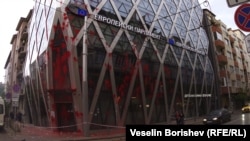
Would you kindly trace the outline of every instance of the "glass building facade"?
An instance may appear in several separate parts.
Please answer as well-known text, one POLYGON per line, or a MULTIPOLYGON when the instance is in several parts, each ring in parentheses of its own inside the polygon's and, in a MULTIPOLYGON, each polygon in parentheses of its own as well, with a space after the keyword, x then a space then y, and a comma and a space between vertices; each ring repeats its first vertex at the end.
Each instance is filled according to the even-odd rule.
POLYGON ((191 118, 205 114, 213 107, 214 95, 214 72, 207 54, 209 44, 205 30, 201 27, 203 12, 197 0, 100 0, 42 1, 38 0, 35 4, 29 31, 29 43, 24 76, 25 90, 29 105, 30 121, 36 125, 56 127, 60 130, 81 131, 83 123, 89 123, 89 130, 101 129, 107 126, 124 126, 128 124, 149 124, 168 123, 173 119, 175 110, 183 110, 186 118, 191 118))

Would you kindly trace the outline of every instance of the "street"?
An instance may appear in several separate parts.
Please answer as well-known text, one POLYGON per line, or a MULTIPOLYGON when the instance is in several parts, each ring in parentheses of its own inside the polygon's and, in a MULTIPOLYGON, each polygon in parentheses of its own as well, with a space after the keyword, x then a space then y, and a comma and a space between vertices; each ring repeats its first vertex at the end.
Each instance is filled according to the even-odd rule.
POLYGON ((236 114, 233 119, 229 122, 225 123, 225 125, 250 125, 250 113, 238 113, 240 114, 236 114))
POLYGON ((23 141, 23 139, 21 138, 19 138, 21 137, 10 132, 7 132, 7 130, 3 129, 1 130, 0 131, 0 137, 2 141, 23 141))

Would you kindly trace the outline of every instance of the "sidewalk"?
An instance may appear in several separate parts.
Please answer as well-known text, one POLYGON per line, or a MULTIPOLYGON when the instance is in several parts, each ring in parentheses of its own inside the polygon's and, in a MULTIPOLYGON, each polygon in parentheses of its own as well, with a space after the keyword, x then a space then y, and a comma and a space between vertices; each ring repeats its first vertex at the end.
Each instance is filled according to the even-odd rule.
POLYGON ((92 140, 92 141, 96 140, 114 138, 121 138, 121 140, 125 140, 125 128, 120 130, 101 130, 93 132, 90 132, 90 136, 89 137, 85 137, 81 134, 83 133, 73 132, 61 132, 53 131, 49 129, 44 127, 40 127, 27 124, 25 124, 24 127, 21 127, 21 131, 20 132, 16 132, 12 129, 10 127, 6 128, 5 129, 8 134, 15 140, 26 141, 79 141, 92 140))
MULTIPOLYGON (((125 132, 125 128, 119 129, 120 130, 114 129, 93 131, 91 132, 89 137, 85 137, 81 134, 83 133, 73 132, 56 132, 44 127, 40 127, 28 124, 26 124, 22 127, 20 132, 16 132, 12 129, 10 127, 5 130, 11 135, 14 140, 27 141, 85 141, 89 140, 93 141, 98 140, 113 140, 110 138, 115 138, 115 140, 120 141, 125 141, 125 136, 126 136, 125 132)), ((202 117, 199 117, 195 118, 185 119, 185 125, 203 125, 202 121, 202 117)), ((163 125, 176 125, 176 124, 175 120, 173 120, 169 123, 163 125)), ((239 114, 240 111, 235 111, 232 115, 232 119, 234 119, 235 115, 239 114)))
MULTIPOLYGON (((125 136, 126 136, 125 132, 125 128, 120 130, 100 130, 92 132, 91 132, 89 137, 85 137, 81 134, 83 133, 72 132, 66 133, 68 132, 57 132, 47 129, 49 128, 35 126, 33 125, 25 124, 23 128, 22 126, 20 132, 15 132, 13 129, 9 128, 5 128, 6 131, 11 135, 14 140, 27 141, 85 141, 106 140, 112 140, 114 138, 118 141, 125 141, 125 136)), ((185 121, 185 124, 200 124, 200 122, 198 122, 202 119, 193 120, 190 119, 185 121)), ((175 121, 170 122, 172 123, 166 124, 167 125, 176 125, 175 121)))
MULTIPOLYGON (((118 141, 125 141, 125 136, 126 136, 125 132, 125 128, 120 130, 101 130, 93 132, 91 132, 89 137, 85 137, 81 134, 83 133, 71 132, 70 133, 64 132, 57 132, 47 129, 49 128, 34 126, 35 125, 24 124, 24 127, 21 127, 21 131, 16 133, 13 129, 9 128, 5 128, 6 131, 11 135, 14 140, 27 141, 86 141, 90 140, 92 141, 104 139, 102 140, 111 140, 111 138, 115 138, 118 141)), ((190 119, 185 121, 185 124, 201 124, 201 119, 190 119)), ((176 125, 175 121, 170 122, 172 123, 166 124, 167 125, 176 125)))

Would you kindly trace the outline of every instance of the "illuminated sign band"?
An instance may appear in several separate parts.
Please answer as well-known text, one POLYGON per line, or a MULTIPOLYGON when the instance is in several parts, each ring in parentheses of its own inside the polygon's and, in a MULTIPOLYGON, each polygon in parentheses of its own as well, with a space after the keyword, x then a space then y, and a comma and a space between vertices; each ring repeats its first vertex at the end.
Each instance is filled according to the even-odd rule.
POLYGON ((211 97, 213 95, 209 94, 184 94, 184 98, 193 97, 211 97))
POLYGON ((157 39, 161 39, 161 36, 150 32, 146 31, 145 30, 138 27, 134 27, 134 26, 122 23, 121 22, 114 19, 109 18, 101 15, 94 15, 94 19, 98 21, 99 21, 109 24, 119 27, 123 28, 123 29, 131 31, 142 34, 148 36, 150 36, 157 39))

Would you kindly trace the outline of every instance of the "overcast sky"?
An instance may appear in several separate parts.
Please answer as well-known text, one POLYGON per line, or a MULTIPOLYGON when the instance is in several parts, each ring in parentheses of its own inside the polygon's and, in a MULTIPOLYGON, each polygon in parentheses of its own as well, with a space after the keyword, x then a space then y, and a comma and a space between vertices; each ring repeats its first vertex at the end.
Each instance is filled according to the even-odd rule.
MULTIPOLYGON (((8 56, 11 49, 11 45, 10 42, 12 37, 16 32, 16 27, 20 17, 26 17, 28 14, 29 10, 33 8, 35 1, 33 0, 3 0, 0 5, 0 11, 2 20, 0 23, 0 42, 1 52, 0 50, 1 55, 0 64, 0 82, 4 82, 5 71, 4 67, 8 56)), ((202 5, 203 8, 206 8, 210 10, 216 15, 216 19, 221 19, 228 27, 229 28, 236 29, 238 28, 235 23, 234 18, 234 14, 238 6, 231 8, 229 8, 227 4, 227 0, 208 0, 209 4, 210 5, 202 5)), ((204 2, 204 0, 199 0, 199 4, 200 3, 204 2)))
POLYGON ((1 17, 2 19, 0 23, 0 49, 1 47, 0 54, 0 82, 4 82, 5 71, 4 67, 8 56, 11 49, 11 44, 10 44, 12 36, 16 33, 17 33, 16 30, 17 24, 21 16, 22 17, 26 17, 31 9, 33 8, 35 2, 33 1, 35 0, 3 0, 2 2, 1 0, 0 9, 1 17))
MULTIPOLYGON (((209 5, 205 4, 200 5, 204 8, 209 9, 211 11, 216 15, 216 19, 219 20, 219 19, 224 23, 226 24, 228 28, 237 29, 238 29, 238 28, 235 23, 234 19, 234 15, 236 10, 240 5, 232 7, 229 7, 227 3, 227 0, 208 0, 209 5)), ((199 3, 203 3, 205 1, 203 0, 199 0, 199 3)))

